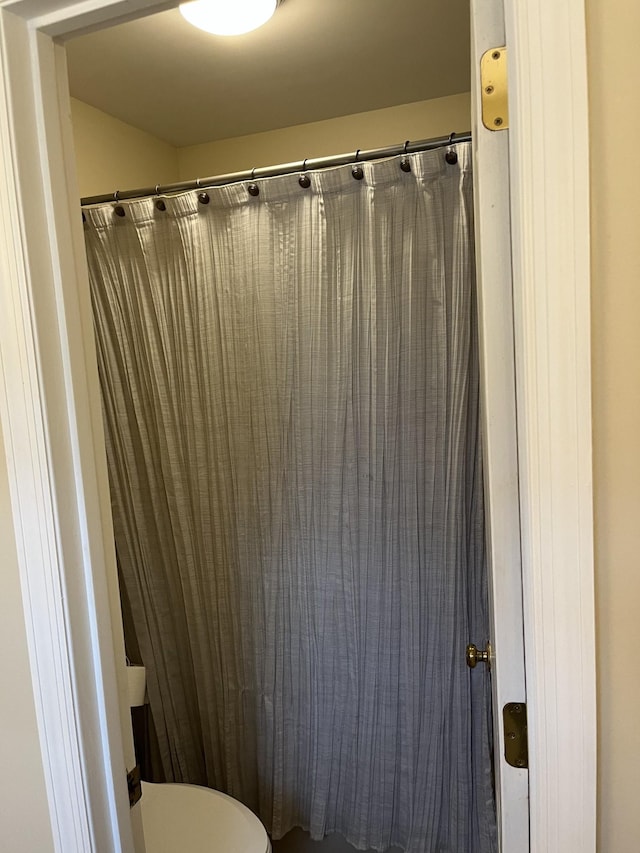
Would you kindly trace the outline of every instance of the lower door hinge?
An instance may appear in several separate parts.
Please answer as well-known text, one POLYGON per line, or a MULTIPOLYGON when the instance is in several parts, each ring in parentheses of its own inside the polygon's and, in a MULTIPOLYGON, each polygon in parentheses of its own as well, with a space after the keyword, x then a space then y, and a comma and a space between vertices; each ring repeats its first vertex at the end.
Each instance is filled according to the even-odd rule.
POLYGON ((505 749, 505 758, 508 764, 520 769, 528 768, 527 712, 525 703, 507 703, 503 709, 503 718, 505 749))
POLYGON ((480 72, 481 90, 482 120, 485 127, 492 131, 506 130, 509 126, 507 66, 507 48, 503 46, 492 48, 482 55, 480 72))
POLYGON ((142 796, 140 767, 137 765, 132 770, 127 773, 130 809, 138 803, 142 796))

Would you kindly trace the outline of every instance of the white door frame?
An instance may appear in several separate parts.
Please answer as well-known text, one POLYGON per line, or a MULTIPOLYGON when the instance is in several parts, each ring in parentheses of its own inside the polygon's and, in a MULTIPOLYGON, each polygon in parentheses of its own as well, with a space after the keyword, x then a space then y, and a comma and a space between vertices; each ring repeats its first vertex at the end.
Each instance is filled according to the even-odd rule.
MULTIPOLYGON (((122 640, 111 636, 111 609, 117 606, 103 440, 76 178, 70 152, 70 121, 63 53, 51 39, 178 4, 146 0, 0 0, 0 382, 0 423, 4 434, 33 680, 55 843, 63 853, 134 851, 124 772, 130 761, 130 735, 120 726, 128 711, 122 703, 122 640)), ((583 0, 504 0, 509 61, 511 197, 517 403, 527 692, 529 724, 531 850, 535 853, 591 853, 595 850, 595 654, 592 537, 589 264, 589 183, 585 22, 583 0)))

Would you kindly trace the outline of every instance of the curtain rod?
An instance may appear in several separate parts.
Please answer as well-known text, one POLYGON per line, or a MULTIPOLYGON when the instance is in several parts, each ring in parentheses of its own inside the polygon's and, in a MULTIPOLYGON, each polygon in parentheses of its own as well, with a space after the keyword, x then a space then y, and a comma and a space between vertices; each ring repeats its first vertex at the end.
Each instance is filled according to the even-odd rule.
POLYGON ((219 186, 245 181, 297 173, 308 170, 315 170, 357 163, 435 149, 453 144, 471 141, 471 132, 453 133, 448 136, 413 142, 408 141, 398 145, 320 158, 310 159, 280 165, 263 167, 245 171, 176 183, 129 190, 82 198, 81 205, 85 206, 115 201, 128 200, 219 186))

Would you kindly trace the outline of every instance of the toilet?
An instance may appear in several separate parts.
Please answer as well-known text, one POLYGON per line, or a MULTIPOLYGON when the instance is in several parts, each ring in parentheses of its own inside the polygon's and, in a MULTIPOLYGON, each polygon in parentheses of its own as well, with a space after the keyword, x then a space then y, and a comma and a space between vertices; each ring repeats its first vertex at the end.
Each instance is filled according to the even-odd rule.
POLYGON ((159 784, 143 782, 141 807, 146 853, 271 853, 271 845, 265 829, 260 821, 249 809, 233 798, 212 789, 188 784, 163 783, 159 784))
MULTIPOLYGON (((140 802, 146 853, 271 853, 271 845, 265 828, 253 812, 235 799, 211 788, 187 784, 142 782, 142 797, 140 802)), ((127 660, 127 687, 129 703, 132 710, 146 703, 146 672, 144 666, 131 665, 127 660)))

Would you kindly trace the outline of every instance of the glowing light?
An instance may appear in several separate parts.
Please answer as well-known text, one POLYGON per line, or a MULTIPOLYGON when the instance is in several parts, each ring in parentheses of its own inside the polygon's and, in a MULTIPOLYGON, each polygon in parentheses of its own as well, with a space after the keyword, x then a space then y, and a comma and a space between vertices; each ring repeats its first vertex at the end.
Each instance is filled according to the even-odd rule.
POLYGON ((278 4, 278 0, 193 0, 180 6, 180 12, 187 21, 193 25, 212 34, 225 36, 240 35, 251 31, 265 24, 272 16, 278 4))

